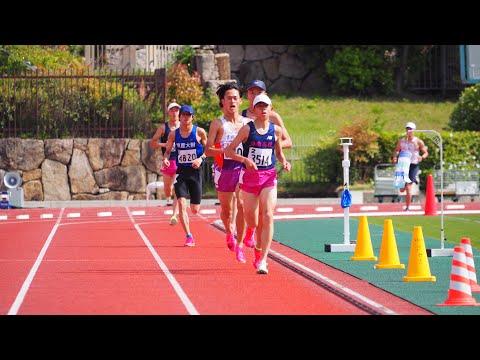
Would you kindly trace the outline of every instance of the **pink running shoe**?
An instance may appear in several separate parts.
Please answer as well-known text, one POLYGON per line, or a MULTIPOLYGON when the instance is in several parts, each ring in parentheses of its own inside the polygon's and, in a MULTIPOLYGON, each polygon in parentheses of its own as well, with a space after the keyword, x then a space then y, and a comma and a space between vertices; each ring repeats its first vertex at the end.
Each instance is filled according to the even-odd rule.
POLYGON ((184 246, 192 247, 195 246, 195 242, 193 236, 187 236, 184 246))
POLYGON ((236 259, 238 262, 245 263, 246 261, 245 255, 242 247, 236 246, 235 249, 236 255, 236 259))
POLYGON ((229 235, 227 235, 226 240, 228 249, 233 252, 235 251, 236 241, 233 234, 229 235))
POLYGON ((255 248, 254 249, 254 260, 253 265, 255 269, 258 269, 258 267, 260 263, 262 255, 262 251, 255 248))
POLYGON ((252 248, 254 247, 254 236, 255 230, 247 227, 245 236, 243 240, 245 246, 252 248))

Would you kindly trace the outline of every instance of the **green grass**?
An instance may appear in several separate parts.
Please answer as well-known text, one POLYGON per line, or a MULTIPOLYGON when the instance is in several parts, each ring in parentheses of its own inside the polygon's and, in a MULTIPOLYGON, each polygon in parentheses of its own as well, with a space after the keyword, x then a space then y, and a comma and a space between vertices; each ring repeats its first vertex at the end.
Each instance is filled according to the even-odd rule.
MULTIPOLYGON (((473 248, 480 249, 480 215, 469 215, 463 214, 461 215, 444 215, 444 235, 447 242, 454 245, 458 245, 461 238, 470 238, 471 243, 473 248)), ((413 233, 414 226, 421 226, 422 230, 423 236, 439 240, 441 239, 441 216, 425 216, 410 216, 368 217, 368 223, 376 225, 383 226, 385 219, 391 219, 394 230, 398 230, 413 233)))
POLYGON ((322 135, 334 135, 344 125, 353 121, 367 119, 370 125, 379 127, 386 131, 403 131, 406 122, 413 119, 419 129, 429 129, 440 131, 447 129, 450 114, 455 106, 455 102, 450 100, 442 101, 424 101, 396 100, 381 99, 363 100, 355 98, 325 97, 308 97, 296 96, 288 97, 284 95, 271 95, 274 108, 281 116, 290 134, 295 135, 317 134, 322 135))

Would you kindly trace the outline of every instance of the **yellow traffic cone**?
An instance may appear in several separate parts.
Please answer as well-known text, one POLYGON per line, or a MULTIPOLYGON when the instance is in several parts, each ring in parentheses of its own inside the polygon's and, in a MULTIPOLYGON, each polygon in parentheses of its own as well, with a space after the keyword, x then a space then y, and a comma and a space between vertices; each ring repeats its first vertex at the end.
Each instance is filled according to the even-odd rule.
POLYGON ((407 275, 403 277, 403 281, 410 282, 417 282, 428 281, 435 282, 437 277, 431 276, 430 269, 426 252, 423 234, 421 226, 415 226, 411 244, 410 255, 407 272, 407 275))
POLYGON ((380 258, 379 263, 374 265, 374 269, 401 269, 405 268, 405 265, 400 263, 396 242, 394 233, 393 228, 392 220, 388 219, 384 221, 384 230, 383 232, 379 258, 380 258))
POLYGON ((357 236, 354 254, 351 258, 351 260, 377 260, 377 256, 374 256, 370 235, 368 224, 366 216, 360 216, 360 221, 357 236))

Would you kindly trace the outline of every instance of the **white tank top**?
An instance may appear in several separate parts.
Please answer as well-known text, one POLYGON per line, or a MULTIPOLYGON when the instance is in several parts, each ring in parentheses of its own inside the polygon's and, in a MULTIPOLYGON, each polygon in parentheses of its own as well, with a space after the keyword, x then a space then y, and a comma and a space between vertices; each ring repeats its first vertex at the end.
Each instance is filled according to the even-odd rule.
POLYGON ((413 137, 412 141, 410 143, 407 138, 402 138, 400 143, 401 147, 401 150, 405 150, 410 152, 412 155, 411 160, 411 164, 418 164, 418 160, 419 154, 418 148, 415 145, 418 139, 417 137, 413 137))
MULTIPOLYGON (((222 149, 226 148, 233 140, 237 135, 239 130, 235 130, 232 125, 232 123, 228 121, 222 116, 221 118, 222 124, 222 126, 224 130, 222 138, 221 137, 220 144, 222 149)), ((251 119, 241 116, 244 125, 251 120, 251 119)), ((242 144, 238 145, 241 146, 242 144)))

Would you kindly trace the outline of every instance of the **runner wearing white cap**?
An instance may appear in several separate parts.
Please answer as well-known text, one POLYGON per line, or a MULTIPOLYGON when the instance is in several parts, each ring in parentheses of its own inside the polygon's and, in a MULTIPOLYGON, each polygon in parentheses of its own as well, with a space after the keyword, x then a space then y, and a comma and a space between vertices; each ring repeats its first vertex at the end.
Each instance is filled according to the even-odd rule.
MULTIPOLYGON (((180 105, 175 102, 171 102, 167 108, 169 120, 166 124, 161 124, 150 141, 150 147, 154 149, 161 149, 163 155, 165 153, 167 140, 170 132, 175 130, 180 126, 179 113, 180 105)), ((173 201, 172 206, 173 214, 170 219, 170 225, 175 225, 178 221, 176 216, 178 212, 177 198, 174 192, 174 181, 177 168, 175 144, 170 155, 170 166, 167 168, 163 167, 163 161, 160 166, 160 170, 163 175, 164 189, 164 193, 168 203, 169 199, 173 196, 173 201)))
POLYGON ((414 130, 416 130, 416 124, 412 122, 407 122, 405 126, 407 135, 406 137, 400 139, 397 143, 392 159, 395 164, 397 162, 400 151, 408 151, 411 155, 410 159, 409 178, 404 187, 400 189, 401 192, 406 191, 406 206, 404 210, 408 211, 412 199, 411 190, 412 183, 414 182, 418 184, 417 177, 419 169, 419 163, 426 159, 428 156, 428 149, 422 140, 414 136, 414 130), (422 155, 419 155, 421 151, 422 155))
POLYGON ((281 147, 282 128, 270 122, 269 118, 271 113, 271 100, 266 94, 260 94, 253 101, 254 106, 255 120, 249 122, 240 129, 237 135, 224 150, 226 156, 243 164, 239 177, 240 196, 244 203, 244 214, 247 225, 247 230, 253 231, 259 225, 259 218, 262 218, 262 225, 261 244, 257 244, 262 250, 255 249, 254 266, 259 274, 268 274, 267 259, 274 233, 273 215, 277 200, 277 182, 276 161, 280 162, 286 171, 290 171, 291 165, 286 159, 281 147), (244 152, 240 155, 236 150, 242 142, 244 152))

